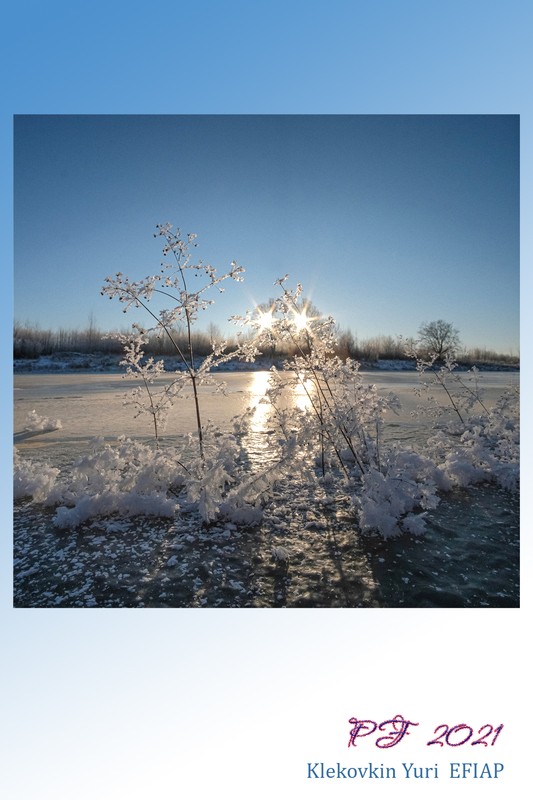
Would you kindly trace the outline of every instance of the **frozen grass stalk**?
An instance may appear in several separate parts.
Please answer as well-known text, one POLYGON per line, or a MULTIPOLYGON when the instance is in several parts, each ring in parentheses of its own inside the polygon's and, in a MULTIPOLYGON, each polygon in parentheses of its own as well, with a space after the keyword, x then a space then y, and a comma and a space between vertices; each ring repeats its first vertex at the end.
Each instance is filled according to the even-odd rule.
POLYGON ((122 363, 127 366, 127 373, 140 377, 148 398, 148 405, 142 402, 138 392, 133 399, 139 413, 148 412, 153 420, 156 441, 159 440, 160 427, 174 399, 183 389, 183 375, 192 387, 200 459, 205 460, 204 435, 199 396, 199 386, 213 367, 232 357, 242 357, 240 350, 227 355, 225 342, 213 342, 211 354, 197 367, 193 341, 193 326, 200 312, 208 308, 214 301, 206 296, 212 288, 224 292, 222 283, 230 278, 236 281, 242 281, 243 268, 232 262, 230 270, 219 276, 211 265, 193 261, 191 251, 196 245, 196 233, 182 237, 179 229, 173 230, 170 224, 158 225, 155 235, 164 238, 163 253, 166 260, 162 262, 159 273, 134 282, 120 272, 106 278, 102 293, 110 298, 118 298, 124 305, 124 313, 132 309, 143 309, 152 319, 153 325, 145 328, 134 322, 131 336, 121 338, 125 346, 125 357, 122 363), (158 397, 152 388, 154 381, 164 370, 163 362, 149 359, 145 362, 143 347, 147 342, 149 333, 167 337, 175 351, 181 365, 181 371, 158 397), (180 346, 175 331, 177 326, 185 326, 187 346, 183 350, 180 346), (154 296, 171 300, 172 308, 154 308, 154 296))

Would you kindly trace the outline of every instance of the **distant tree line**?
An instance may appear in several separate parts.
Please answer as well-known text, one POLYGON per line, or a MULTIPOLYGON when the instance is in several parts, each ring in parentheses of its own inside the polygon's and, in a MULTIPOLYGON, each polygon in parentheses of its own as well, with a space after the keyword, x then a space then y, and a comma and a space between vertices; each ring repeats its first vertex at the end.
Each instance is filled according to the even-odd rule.
MULTIPOLYGON (((21 324, 14 322, 14 359, 26 359, 61 353, 100 353, 121 355, 124 348, 118 336, 129 334, 129 329, 106 333, 93 326, 82 329, 60 329, 56 331, 21 324)), ((145 353, 152 355, 174 355, 175 353, 167 337, 161 338, 150 336, 145 353)), ((194 351, 200 356, 206 356, 211 350, 211 343, 214 332, 193 332, 194 351)), ((174 335, 180 346, 185 345, 185 334, 175 330, 174 335)))
MULTIPOLYGON (((120 356, 124 350, 118 336, 130 331, 104 333, 92 321, 83 329, 60 329, 55 331, 15 322, 14 327, 14 359, 28 359, 61 353, 101 353, 120 356)), ((381 360, 394 360, 405 359, 406 344, 415 345, 415 340, 406 341, 398 337, 382 335, 360 340, 349 329, 337 328, 338 341, 337 354, 342 358, 349 357, 362 362, 371 363, 381 360)), ((500 364, 510 366, 519 364, 519 357, 507 354, 500 354, 485 348, 473 348, 466 350, 460 348, 456 330, 452 327, 452 335, 455 357, 461 364, 500 364)), ((199 357, 211 353, 212 341, 221 339, 221 334, 216 325, 210 325, 206 331, 197 331, 192 334, 194 351, 199 357)), ((169 356, 176 354, 167 338, 151 336, 145 349, 146 355, 169 356)), ((264 355, 274 358, 294 355, 289 348, 277 345, 264 355)), ((426 340, 427 350, 446 355, 446 339, 439 350, 438 343, 426 340)), ((185 331, 176 330, 173 334, 181 347, 186 344, 185 331)), ((424 327, 434 323, 425 323, 420 327, 418 343, 423 341, 424 327)), ((228 348, 232 348, 234 340, 228 338, 228 348)))

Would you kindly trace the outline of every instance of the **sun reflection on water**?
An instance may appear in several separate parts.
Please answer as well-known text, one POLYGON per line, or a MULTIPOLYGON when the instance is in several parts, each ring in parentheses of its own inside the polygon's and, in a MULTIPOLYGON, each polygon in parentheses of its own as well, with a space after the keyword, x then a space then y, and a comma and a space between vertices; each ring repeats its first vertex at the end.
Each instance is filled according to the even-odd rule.
POLYGON ((292 394, 292 401, 295 407, 304 412, 312 408, 312 402, 311 398, 313 390, 313 383, 311 379, 306 379, 302 376, 298 376, 298 381, 294 387, 292 394))
MULTIPOLYGON (((258 371, 254 373, 248 395, 249 405, 252 411, 250 419, 250 429, 253 434, 266 433, 271 426, 272 417, 275 413, 268 397, 271 376, 269 372, 258 371)), ((300 411, 304 412, 312 408, 313 381, 300 376, 296 382, 294 374, 290 372, 287 376, 287 385, 276 401, 277 408, 285 410, 292 407, 300 411)))
POLYGON ((267 397, 267 392, 270 385, 270 372, 257 371, 253 375, 253 379, 250 387, 249 394, 250 406, 254 409, 250 421, 250 426, 251 432, 256 434, 265 432, 267 428, 267 424, 271 411, 271 407, 267 397))

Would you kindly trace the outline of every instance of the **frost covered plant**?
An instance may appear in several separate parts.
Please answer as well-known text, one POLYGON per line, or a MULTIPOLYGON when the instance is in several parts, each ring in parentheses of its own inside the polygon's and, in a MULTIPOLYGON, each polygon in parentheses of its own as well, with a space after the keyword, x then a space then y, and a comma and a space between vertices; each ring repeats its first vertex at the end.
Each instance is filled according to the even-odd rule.
POLYGON ((148 342, 148 338, 142 328, 134 324, 132 328, 134 335, 120 334, 119 339, 124 347, 124 357, 119 364, 126 367, 125 377, 140 381, 140 385, 136 386, 126 397, 125 403, 133 405, 136 410, 135 417, 146 413, 152 418, 155 439, 158 446, 160 434, 165 428, 168 415, 174 400, 180 393, 183 387, 183 380, 176 379, 165 383, 160 390, 156 388, 158 380, 165 375, 165 367, 163 359, 155 360, 152 356, 145 360, 143 347, 148 342))
POLYGON ((285 286, 286 276, 277 282, 281 289, 281 296, 268 311, 260 310, 234 320, 255 329, 258 349, 272 347, 273 343, 281 342, 295 354, 285 362, 283 372, 273 368, 267 397, 272 407, 272 417, 281 436, 277 440, 287 447, 297 443, 296 452, 312 452, 325 486, 338 486, 340 480, 350 493, 363 530, 378 530, 385 537, 400 533, 400 527, 414 533, 421 533, 425 524, 422 515, 414 517, 413 510, 433 508, 438 503, 437 490, 438 479, 432 462, 411 452, 397 453, 383 442, 383 427, 385 414, 399 410, 399 402, 393 394, 381 397, 375 385, 365 383, 360 373, 358 363, 350 358, 343 360, 334 355, 336 340, 336 326, 333 318, 307 314, 309 307, 302 299, 302 288, 299 284, 293 292, 285 286), (287 394, 292 395, 293 403, 286 405, 287 394))
POLYGON ((381 416, 387 402, 378 397, 373 387, 365 387, 360 379, 358 363, 350 359, 343 362, 333 354, 336 342, 335 323, 332 317, 308 316, 308 306, 301 301, 302 289, 299 283, 293 292, 285 286, 286 276, 275 283, 281 287, 282 295, 269 310, 233 318, 237 323, 249 325, 256 332, 256 344, 259 349, 271 348, 273 343, 281 342, 296 354, 285 362, 283 374, 274 369, 271 372, 271 385, 267 395, 274 408, 281 429, 287 439, 292 424, 282 412, 283 396, 288 392, 300 398, 300 410, 304 412, 300 424, 317 443, 321 470, 325 474, 327 462, 333 458, 347 476, 349 465, 355 464, 362 475, 370 460, 379 455, 379 443, 381 416))
POLYGON ((148 413, 152 416, 156 441, 171 403, 187 385, 191 387, 195 412, 199 456, 204 459, 204 432, 198 386, 208 381, 210 370, 231 358, 253 358, 253 352, 245 341, 233 353, 228 353, 226 341, 213 342, 211 354, 199 363, 195 356, 193 340, 193 328, 200 312, 208 308, 214 301, 209 295, 212 290, 224 291, 223 283, 227 280, 242 281, 244 269, 234 261, 226 273, 218 275, 214 267, 192 258, 192 249, 196 247, 196 234, 181 235, 179 229, 173 231, 171 224, 157 225, 156 237, 162 237, 164 259, 158 273, 137 281, 132 280, 120 272, 106 278, 102 293, 110 298, 117 298, 124 306, 125 313, 133 309, 143 309, 152 325, 144 327, 135 322, 130 338, 123 340, 126 348, 123 362, 129 375, 139 378, 147 397, 143 403, 140 391, 136 391, 132 399, 139 413, 148 413), (144 362, 144 346, 150 333, 169 339, 181 366, 167 387, 157 394, 154 390, 154 380, 161 375, 164 369, 162 362, 151 360, 144 362), (186 331, 186 347, 181 347, 175 332, 180 325, 186 331), (169 308, 161 308, 155 300, 165 304, 171 300, 169 308))
POLYGON ((77 459, 65 474, 60 475, 59 470, 42 469, 42 485, 31 483, 32 474, 27 463, 20 465, 29 489, 26 493, 48 506, 57 508, 53 522, 58 528, 74 528, 94 517, 116 515, 132 517, 138 514, 161 517, 172 517, 179 508, 175 496, 183 484, 183 476, 176 469, 175 459, 161 449, 155 450, 150 447, 120 436, 118 441, 112 445, 99 438, 93 440, 89 452, 77 459))
POLYGON ((54 522, 59 528, 76 527, 93 517, 115 515, 128 516, 137 515, 172 516, 188 505, 207 525, 219 516, 244 524, 255 524, 261 519, 261 503, 283 466, 289 463, 287 452, 274 469, 270 466, 252 474, 241 445, 247 418, 236 421, 233 433, 225 434, 201 419, 199 386, 208 383, 219 389, 223 386, 211 378, 212 369, 233 358, 253 360, 257 351, 255 344, 241 337, 238 346, 230 352, 225 341, 212 342, 212 352, 200 361, 194 351, 192 329, 199 313, 214 301, 207 296, 210 289, 223 290, 222 282, 229 279, 240 281, 244 270, 233 262, 229 271, 219 277, 213 267, 191 260, 191 248, 195 246, 195 234, 184 238, 167 225, 158 227, 157 235, 164 238, 163 252, 166 259, 158 274, 134 282, 121 273, 107 278, 102 293, 123 303, 125 312, 134 309, 143 310, 152 323, 146 327, 135 321, 130 334, 123 335, 125 376, 139 382, 126 401, 134 405, 136 415, 149 414, 152 418, 157 448, 151 447, 120 437, 117 444, 111 445, 96 439, 89 453, 78 459, 66 474, 61 475, 58 470, 45 470, 38 477, 38 468, 30 462, 16 461, 16 497, 30 497, 56 509, 54 522), (192 432, 181 457, 175 448, 164 448, 159 440, 173 402, 191 388, 197 423, 195 436, 192 432), (162 380, 166 373, 163 361, 145 357, 144 349, 150 334, 168 337, 174 347, 180 367, 167 381, 162 380), (177 327, 185 328, 187 345, 183 348, 175 332, 177 327), (155 299, 172 300, 172 308, 162 308, 155 299))
POLYGON ((60 420, 40 416, 34 409, 27 415, 25 426, 25 431, 32 432, 50 432, 62 429, 62 424, 60 420))
POLYGON ((408 347, 406 351, 407 355, 416 360, 416 368, 420 378, 420 386, 416 393, 420 396, 425 398, 434 417, 439 417, 451 410, 463 426, 469 415, 475 410, 489 414, 488 410, 483 400, 483 392, 478 368, 474 367, 466 373, 459 372, 452 353, 447 353, 441 361, 437 353, 427 355, 421 352, 414 347, 408 347))
POLYGON ((436 467, 432 459, 410 450, 401 450, 392 447, 386 455, 380 469, 374 468, 367 471, 361 480, 360 489, 353 498, 354 505, 359 511, 359 520, 362 530, 378 530, 385 539, 399 534, 402 530, 417 535, 424 533, 426 525, 425 518, 428 510, 435 509, 439 502, 438 491, 449 488, 442 471, 436 467))
POLYGON ((15 449, 14 462, 14 476, 15 500, 30 499, 47 507, 57 508, 53 523, 60 528, 74 528, 94 517, 111 515, 132 516, 139 514, 159 516, 172 516, 178 508, 177 503, 166 495, 180 484, 180 477, 176 472, 176 463, 161 452, 120 436, 118 442, 112 445, 99 438, 93 440, 88 453, 75 460, 69 469, 62 474, 59 469, 24 458, 15 449))
POLYGON ((504 488, 513 491, 519 488, 519 441, 520 437, 518 389, 508 389, 491 409, 486 405, 479 370, 475 367, 466 372, 459 372, 452 356, 448 354, 441 363, 435 354, 426 357, 412 347, 408 354, 415 359, 421 382, 418 394, 426 399, 435 419, 446 417, 452 410, 455 423, 448 420, 428 442, 428 451, 443 474, 448 488, 455 486, 463 487, 484 481, 495 482, 504 488))
POLYGON ((60 470, 51 466, 39 464, 21 456, 16 447, 14 450, 14 501, 30 498, 37 502, 45 501, 54 487, 60 470))
MULTIPOLYGON (((207 384, 223 391, 223 384, 212 379, 211 371, 225 362, 236 358, 252 361, 257 351, 253 343, 241 337, 236 348, 230 351, 226 341, 213 340, 211 353, 201 360, 197 358, 194 349, 193 328, 200 312, 206 310, 214 301, 208 294, 214 290, 224 292, 223 283, 228 280, 242 281, 244 269, 233 262, 226 274, 218 275, 213 266, 192 259, 192 248, 196 247, 196 234, 183 237, 168 224, 159 226, 155 235, 164 238, 163 253, 165 259, 159 273, 134 282, 120 273, 107 278, 102 293, 123 303, 125 312, 134 309, 144 310, 153 323, 145 328, 135 321, 130 334, 120 337, 125 349, 121 364, 126 367, 126 376, 139 382, 126 401, 134 405, 137 414, 149 414, 152 420, 156 442, 159 447, 160 435, 166 424, 168 413, 176 399, 181 398, 187 388, 191 388, 196 420, 196 440, 191 433, 185 457, 176 462, 183 475, 183 484, 187 500, 194 503, 203 521, 209 523, 219 515, 223 506, 227 515, 233 508, 228 492, 241 478, 240 451, 234 436, 226 436, 202 419, 199 386, 207 384), (146 358, 144 349, 151 334, 169 339, 178 359, 179 367, 165 384, 160 380, 166 373, 163 359, 146 358), (178 327, 186 331, 186 346, 182 347, 175 332, 178 327), (160 308, 156 301, 171 301, 171 308, 160 308), (193 455, 196 444, 198 457, 193 455)), ((243 498, 239 495, 239 501, 244 504, 243 498)))
POLYGON ((15 449, 14 472, 15 500, 30 499, 56 509, 53 524, 60 528, 75 528, 96 517, 132 517, 137 515, 172 518, 183 511, 197 513, 202 522, 208 524, 221 516, 237 524, 257 525, 262 517, 262 501, 280 472, 280 465, 251 474, 243 457, 237 435, 239 423, 236 422, 236 430, 225 435, 207 425, 204 458, 191 458, 186 465, 177 460, 174 448, 155 448, 122 436, 113 445, 99 438, 93 440, 88 451, 64 471, 24 459, 15 449))
MULTIPOLYGON (((124 310, 143 309, 153 321, 149 328, 134 322, 131 335, 121 337, 125 348, 122 365, 126 367, 126 376, 140 382, 127 399, 134 405, 137 414, 149 414, 153 420, 155 438, 158 443, 170 409, 175 400, 183 395, 186 388, 192 388, 196 419, 196 437, 198 457, 192 456, 194 442, 191 435, 186 457, 177 462, 183 479, 183 489, 186 502, 193 503, 204 523, 210 523, 219 515, 244 524, 256 524, 261 516, 261 506, 273 486, 293 466, 297 442, 287 429, 284 448, 261 469, 250 472, 241 444, 246 435, 246 418, 236 422, 234 433, 224 434, 202 420, 199 392, 199 385, 208 383, 220 389, 222 385, 212 379, 211 371, 226 361, 236 358, 252 361, 258 352, 258 343, 244 336, 238 336, 238 346, 230 352, 225 341, 212 343, 212 352, 200 361, 195 357, 192 330, 200 312, 211 306, 210 290, 224 291, 223 282, 229 279, 241 281, 244 270, 233 262, 229 271, 219 277, 213 267, 192 260, 191 250, 196 246, 195 235, 183 237, 169 225, 158 226, 157 235, 164 239, 163 251, 166 261, 162 263, 160 273, 135 282, 120 274, 107 278, 103 293, 111 298, 116 297, 124 304, 124 310), (181 366, 164 385, 161 380, 165 372, 163 361, 144 357, 149 334, 167 337, 173 346, 181 366), (187 346, 182 348, 174 332, 177 326, 185 329, 187 346), (172 301, 172 308, 161 309, 153 303, 157 298, 172 301)), ((307 325, 304 312, 286 325, 285 336, 292 335, 291 324, 301 333, 307 325)), ((321 338, 322 342, 333 321, 327 320, 321 338)), ((306 444, 299 441, 299 452, 307 453, 306 444)), ((294 305, 297 299, 286 296, 285 303, 294 305)))
POLYGON ((364 382, 357 361, 335 357, 336 327, 333 319, 309 312, 310 306, 304 301, 300 284, 294 291, 286 288, 286 276, 277 282, 282 294, 268 309, 263 307, 233 320, 254 330, 256 346, 262 350, 272 349, 279 343, 293 355, 286 360, 282 371, 272 368, 266 398, 271 407, 270 423, 276 426, 275 441, 282 450, 296 444, 295 453, 310 455, 316 463, 324 488, 343 488, 351 497, 362 531, 378 530, 385 539, 404 531, 417 535, 424 533, 427 512, 437 507, 440 492, 479 481, 495 480, 507 489, 516 486, 518 478, 518 424, 511 397, 504 400, 490 412, 485 403, 477 369, 465 374, 458 373, 450 353, 438 362, 436 356, 416 355, 422 385, 420 391, 431 402, 435 420, 451 409, 458 423, 434 435, 427 452, 420 453, 409 447, 400 447, 383 440, 385 415, 399 411, 399 402, 393 394, 380 395, 375 385, 364 382))
POLYGON ((466 420, 461 431, 454 430, 455 435, 450 436, 447 430, 437 432, 428 442, 428 452, 443 474, 449 488, 456 486, 464 487, 473 483, 486 482, 493 482, 510 491, 517 491, 519 487, 520 428, 519 421, 519 398, 517 389, 509 389, 499 399, 493 408, 483 414, 473 415, 466 420))

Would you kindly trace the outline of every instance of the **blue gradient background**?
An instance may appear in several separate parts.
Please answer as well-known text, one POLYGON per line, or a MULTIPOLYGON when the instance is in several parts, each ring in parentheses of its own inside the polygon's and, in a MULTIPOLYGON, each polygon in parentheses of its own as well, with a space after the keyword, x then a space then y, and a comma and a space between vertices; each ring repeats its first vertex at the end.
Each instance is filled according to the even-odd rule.
MULTIPOLYGON (((528 648, 531 626, 531 591, 525 579, 521 610, 313 610, 307 611, 13 610, 11 606, 11 352, 2 350, 1 613, 3 653, 1 661, 2 706, 1 787, 9 800, 80 800, 230 796, 236 798, 353 796, 362 786, 305 782, 306 761, 398 764, 405 760, 425 765, 473 759, 464 748, 429 755, 422 734, 378 759, 375 749, 346 750, 349 715, 384 719, 400 712, 424 724, 424 735, 439 723, 506 723, 498 745, 475 759, 505 762, 506 770, 500 781, 364 782, 365 798, 419 797, 521 798, 527 784, 530 689, 528 648)), ((5 11, 0 44, 4 82, 0 124, 2 175, 12 175, 12 114, 31 113, 496 113, 521 115, 522 340, 530 339, 532 179, 532 114, 530 94, 532 15, 526 2, 421 2, 235 3, 103 3, 21 2, 5 11)), ((12 188, 4 178, 1 199, 3 282, 1 324, 4 342, 11 342, 12 304, 12 188)), ((530 461, 530 355, 523 349, 524 464, 530 461)), ((530 512, 524 500, 523 576, 531 570, 530 512)), ((523 498, 531 496, 531 472, 524 470, 523 498)))

